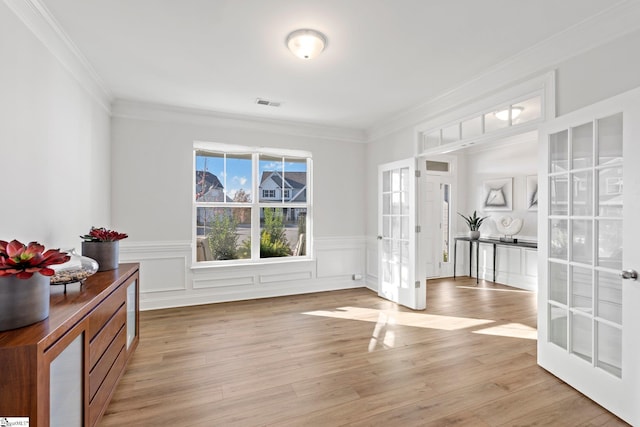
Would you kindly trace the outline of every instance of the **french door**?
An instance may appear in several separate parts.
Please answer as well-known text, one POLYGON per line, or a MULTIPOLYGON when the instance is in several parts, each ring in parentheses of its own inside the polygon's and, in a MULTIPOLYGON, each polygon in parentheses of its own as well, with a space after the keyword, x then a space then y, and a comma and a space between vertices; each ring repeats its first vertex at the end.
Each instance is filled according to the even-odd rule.
POLYGON ((640 90, 635 90, 554 120, 541 129, 539 212, 539 248, 538 363, 543 367, 615 414, 634 425, 640 425, 640 282, 634 279, 634 269, 640 269, 640 251, 636 243, 640 241, 640 167, 636 163, 640 158, 640 90))
POLYGON ((416 280, 416 189, 415 158, 381 165, 378 170, 378 263, 379 268, 378 291, 379 296, 413 309, 420 310, 424 309, 426 305, 426 285, 425 280, 416 280))

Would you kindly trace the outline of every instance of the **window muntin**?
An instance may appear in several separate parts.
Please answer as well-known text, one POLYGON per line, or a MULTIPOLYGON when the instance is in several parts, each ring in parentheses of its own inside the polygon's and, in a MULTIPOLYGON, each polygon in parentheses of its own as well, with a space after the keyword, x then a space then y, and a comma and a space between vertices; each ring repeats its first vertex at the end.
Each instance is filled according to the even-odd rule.
POLYGON ((463 143, 467 140, 481 137, 486 134, 503 130, 515 126, 543 119, 542 102, 542 97, 538 95, 511 104, 501 105, 455 122, 446 126, 420 133, 422 151, 445 145, 459 142, 463 143))
POLYGON ((240 153, 217 151, 214 143, 212 149, 201 149, 200 144, 194 151, 195 162, 194 211, 196 262, 218 263, 223 261, 227 263, 236 260, 247 262, 284 257, 308 257, 309 251, 310 179, 309 175, 311 160, 310 154, 304 153, 297 156, 288 155, 280 156, 269 150, 265 152, 247 147, 225 146, 225 148, 239 149, 240 153))

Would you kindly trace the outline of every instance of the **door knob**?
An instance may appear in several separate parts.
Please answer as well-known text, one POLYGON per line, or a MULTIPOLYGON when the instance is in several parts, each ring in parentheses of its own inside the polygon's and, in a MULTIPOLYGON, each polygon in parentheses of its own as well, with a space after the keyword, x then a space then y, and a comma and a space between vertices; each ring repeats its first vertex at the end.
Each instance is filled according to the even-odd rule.
POLYGON ((377 237, 378 240, 382 240, 383 238, 383 236, 379 235, 377 237))
POLYGON ((629 270, 624 270, 620 273, 620 277, 624 279, 633 280, 637 280, 638 278, 638 272, 632 269, 627 269, 629 270))

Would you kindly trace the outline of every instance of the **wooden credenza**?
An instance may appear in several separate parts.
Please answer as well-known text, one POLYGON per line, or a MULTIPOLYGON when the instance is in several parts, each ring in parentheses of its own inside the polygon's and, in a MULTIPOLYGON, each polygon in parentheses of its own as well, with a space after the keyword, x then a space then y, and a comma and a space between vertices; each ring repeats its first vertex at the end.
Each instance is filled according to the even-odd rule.
POLYGON ((125 369, 139 341, 139 264, 120 264, 117 270, 99 272, 88 278, 82 287, 78 284, 68 285, 66 295, 62 286, 51 286, 50 314, 47 319, 29 326, 0 333, 0 417, 28 417, 30 427, 54 427, 95 426, 102 416, 125 369))

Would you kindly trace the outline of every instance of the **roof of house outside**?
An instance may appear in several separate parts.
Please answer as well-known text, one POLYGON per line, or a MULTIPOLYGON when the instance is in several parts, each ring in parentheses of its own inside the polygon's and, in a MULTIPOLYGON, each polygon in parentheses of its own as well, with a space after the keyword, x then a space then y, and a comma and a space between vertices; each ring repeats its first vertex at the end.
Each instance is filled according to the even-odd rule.
POLYGON ((223 186, 217 176, 207 171, 196 171, 195 174, 196 184, 202 184, 203 175, 204 173, 204 180, 206 184, 205 189, 206 187, 208 191, 212 188, 218 188, 222 189, 223 186))
MULTIPOLYGON (((307 172, 284 172, 284 177, 285 187, 297 189, 303 189, 307 184, 307 172)), ((279 187, 283 188, 282 181, 282 173, 277 171, 264 171, 261 180, 261 184, 265 182, 267 179, 271 178, 279 187)))

